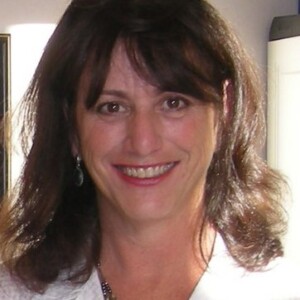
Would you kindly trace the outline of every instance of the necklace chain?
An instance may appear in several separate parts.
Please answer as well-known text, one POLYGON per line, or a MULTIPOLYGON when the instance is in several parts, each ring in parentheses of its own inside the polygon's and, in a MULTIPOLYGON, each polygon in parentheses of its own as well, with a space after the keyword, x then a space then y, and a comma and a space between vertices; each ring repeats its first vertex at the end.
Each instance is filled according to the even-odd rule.
POLYGON ((101 287, 104 298, 104 300, 117 300, 117 297, 114 295, 112 290, 109 284, 105 279, 103 275, 101 270, 101 266, 99 262, 97 266, 98 267, 98 271, 100 276, 101 282, 101 287))

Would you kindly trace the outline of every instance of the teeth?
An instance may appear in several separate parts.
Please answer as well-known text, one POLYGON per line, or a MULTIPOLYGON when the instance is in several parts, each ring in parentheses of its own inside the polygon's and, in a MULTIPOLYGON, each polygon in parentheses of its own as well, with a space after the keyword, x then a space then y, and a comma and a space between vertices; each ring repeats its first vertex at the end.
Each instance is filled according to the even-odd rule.
POLYGON ((145 168, 139 167, 140 168, 124 167, 120 168, 122 172, 128 176, 138 178, 142 178, 140 179, 147 178, 152 178, 160 176, 165 173, 169 170, 174 166, 174 163, 170 163, 162 166, 150 167, 145 168))

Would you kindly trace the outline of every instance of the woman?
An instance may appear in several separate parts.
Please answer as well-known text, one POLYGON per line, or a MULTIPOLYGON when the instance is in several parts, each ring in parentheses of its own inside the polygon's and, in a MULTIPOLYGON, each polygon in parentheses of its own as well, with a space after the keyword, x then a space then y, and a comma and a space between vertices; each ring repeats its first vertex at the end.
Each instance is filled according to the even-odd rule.
POLYGON ((281 177, 268 167, 257 154, 264 133, 262 103, 255 71, 233 35, 213 8, 206 1, 192 0, 161 1, 73 0, 60 21, 44 52, 24 101, 25 120, 22 131, 25 145, 29 135, 33 141, 27 152, 26 163, 15 193, 2 202, 0 221, 3 266, 0 299, 9 299, 171 299, 300 299, 300 291, 291 275, 299 275, 280 258, 283 254, 280 238, 285 226, 281 208, 281 177), (286 275, 291 278, 286 284, 286 275))

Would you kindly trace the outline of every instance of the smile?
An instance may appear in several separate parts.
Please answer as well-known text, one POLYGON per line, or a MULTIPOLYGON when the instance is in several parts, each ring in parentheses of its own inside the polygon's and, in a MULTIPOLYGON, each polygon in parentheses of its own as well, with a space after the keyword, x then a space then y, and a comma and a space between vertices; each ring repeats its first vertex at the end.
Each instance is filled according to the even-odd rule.
POLYGON ((133 178, 146 179, 158 177, 163 175, 169 171, 169 170, 175 166, 175 162, 171 162, 173 163, 170 163, 158 166, 148 167, 118 167, 118 168, 123 174, 133 178))

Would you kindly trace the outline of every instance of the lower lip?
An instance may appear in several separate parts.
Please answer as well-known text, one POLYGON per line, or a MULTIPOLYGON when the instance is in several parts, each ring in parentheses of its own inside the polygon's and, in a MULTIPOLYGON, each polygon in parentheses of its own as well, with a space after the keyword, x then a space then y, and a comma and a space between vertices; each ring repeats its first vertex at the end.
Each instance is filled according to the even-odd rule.
POLYGON ((166 172, 159 176, 151 178, 138 178, 129 176, 123 173, 118 169, 117 170, 118 173, 121 178, 128 183, 129 183, 136 186, 144 186, 142 187, 148 186, 152 186, 157 184, 164 180, 165 178, 169 176, 172 171, 176 166, 177 165, 174 165, 166 172))

